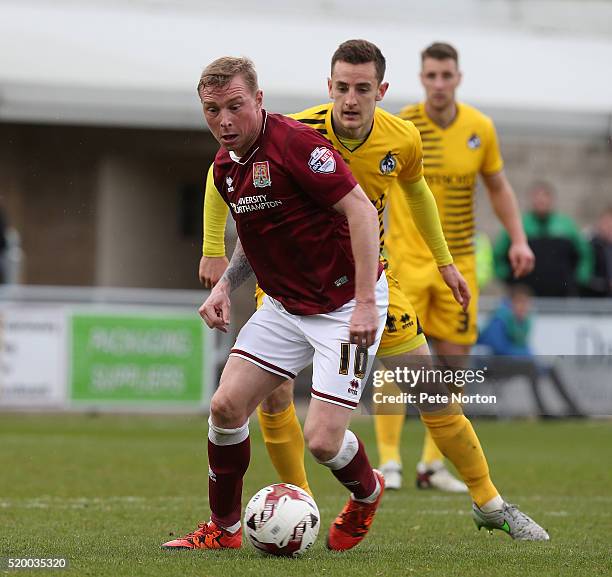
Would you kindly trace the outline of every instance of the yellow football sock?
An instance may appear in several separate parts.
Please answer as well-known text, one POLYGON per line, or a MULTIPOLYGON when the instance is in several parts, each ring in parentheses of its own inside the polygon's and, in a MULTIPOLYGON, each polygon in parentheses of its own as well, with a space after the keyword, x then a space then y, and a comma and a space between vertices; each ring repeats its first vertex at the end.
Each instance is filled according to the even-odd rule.
POLYGON ((375 429, 380 465, 382 465, 389 461, 395 461, 401 464, 400 449, 400 441, 405 419, 404 414, 375 414, 374 419, 375 429))
POLYGON ((293 402, 289 407, 277 414, 266 413, 259 406, 257 412, 264 441, 271 460, 282 482, 290 483, 299 486, 312 495, 307 478, 304 463, 304 450, 305 446, 303 434, 293 402))
POLYGON ((423 447, 421 459, 421 463, 428 464, 434 462, 434 461, 443 460, 444 456, 434 441, 428 428, 425 428, 425 434, 423 443, 423 447))
POLYGON ((445 410, 434 413, 423 412, 420 417, 431 433, 432 438, 442 452, 453 464, 466 484, 473 500, 479 506, 483 505, 499 494, 491 480, 487 462, 478 438, 469 420, 463 414, 459 405, 453 405, 445 410))
MULTIPOLYGON (((374 404, 374 420, 375 430, 380 466, 390 461, 394 461, 401 464, 400 447, 402 431, 405 421, 405 406, 401 403, 382 402, 374 404)), ((378 388, 376 391, 382 393, 383 398, 396 396, 402 392, 393 380, 385 379, 382 384, 382 388, 378 388)))

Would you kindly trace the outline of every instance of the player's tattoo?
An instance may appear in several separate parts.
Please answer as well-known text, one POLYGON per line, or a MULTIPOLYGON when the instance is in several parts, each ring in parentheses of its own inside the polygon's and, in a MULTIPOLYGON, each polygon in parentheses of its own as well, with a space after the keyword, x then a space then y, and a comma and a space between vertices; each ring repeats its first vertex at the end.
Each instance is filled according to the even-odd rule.
POLYGON ((228 266, 220 280, 228 281, 230 292, 234 290, 246 281, 253 273, 251 266, 243 250, 240 240, 238 240, 230 261, 228 266))

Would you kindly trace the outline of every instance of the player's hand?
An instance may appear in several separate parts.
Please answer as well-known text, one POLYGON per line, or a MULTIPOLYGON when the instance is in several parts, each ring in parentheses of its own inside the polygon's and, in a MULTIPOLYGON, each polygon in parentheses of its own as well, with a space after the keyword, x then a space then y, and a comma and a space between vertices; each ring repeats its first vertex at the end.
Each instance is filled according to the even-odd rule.
POLYGON ((210 329, 217 329, 227 334, 227 328, 230 323, 230 300, 228 287, 226 281, 215 285, 206 301, 200 307, 198 311, 201 317, 210 329))
POLYGON ((210 257, 202 256, 199 265, 199 280, 205 288, 213 288, 217 283, 225 271, 229 263, 228 259, 225 256, 221 257, 210 257))
POLYGON ((471 297, 470 291, 466 281, 453 263, 448 265, 439 267, 440 274, 446 284, 451 290, 456 301, 461 305, 464 312, 467 311, 471 297))
POLYGON ((358 301, 352 314, 350 325, 350 342, 361 347, 370 347, 375 341, 378 328, 379 320, 378 310, 374 301, 358 301))
POLYGON ((520 278, 528 274, 533 270, 535 263, 535 257, 527 242, 520 242, 516 243, 512 243, 508 252, 508 258, 513 272, 514 278, 520 278))

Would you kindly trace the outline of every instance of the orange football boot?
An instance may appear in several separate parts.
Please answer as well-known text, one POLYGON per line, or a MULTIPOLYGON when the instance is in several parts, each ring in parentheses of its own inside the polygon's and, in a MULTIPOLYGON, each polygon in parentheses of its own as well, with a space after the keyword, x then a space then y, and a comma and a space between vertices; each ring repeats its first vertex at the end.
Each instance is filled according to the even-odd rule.
POLYGON ((231 533, 224 529, 219 527, 212 521, 198 524, 198 528, 184 537, 167 542, 162 545, 162 548, 169 549, 232 549, 241 547, 242 537, 242 528, 238 529, 235 533, 231 533))
POLYGON ((366 503, 349 498, 348 502, 332 524, 329 531, 327 539, 327 547, 332 550, 339 551, 344 551, 352 548, 362 541, 367 534, 372 523, 376 512, 384 492, 384 478, 381 472, 375 469, 373 470, 380 484, 380 493, 377 498, 373 503, 366 503))

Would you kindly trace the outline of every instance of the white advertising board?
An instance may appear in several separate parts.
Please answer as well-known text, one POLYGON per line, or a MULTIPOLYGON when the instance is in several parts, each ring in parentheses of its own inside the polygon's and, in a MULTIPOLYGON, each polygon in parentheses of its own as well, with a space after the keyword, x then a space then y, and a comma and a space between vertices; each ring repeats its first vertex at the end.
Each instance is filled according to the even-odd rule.
POLYGON ((47 308, 14 306, 0 308, 0 407, 61 407, 65 405, 66 391, 66 314, 62 308, 47 308))
POLYGON ((576 314, 537 314, 534 319, 532 335, 530 341, 533 350, 536 355, 594 355, 603 356, 612 355, 612 317, 608 315, 576 314))

